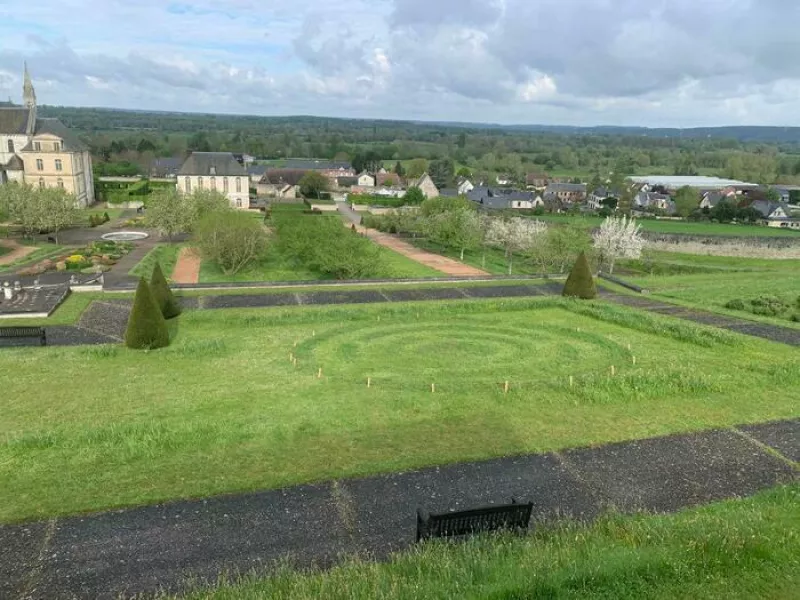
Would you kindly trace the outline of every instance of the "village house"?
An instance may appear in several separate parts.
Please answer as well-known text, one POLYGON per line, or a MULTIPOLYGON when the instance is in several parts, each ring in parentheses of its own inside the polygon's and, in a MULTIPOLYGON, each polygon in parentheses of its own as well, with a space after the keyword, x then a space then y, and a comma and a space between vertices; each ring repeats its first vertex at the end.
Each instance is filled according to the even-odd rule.
POLYGON ((440 196, 439 191, 433 181, 427 173, 425 173, 411 186, 420 188, 427 198, 435 198, 440 196))
POLYGON ((659 211, 671 216, 675 212, 675 203, 669 195, 652 192, 640 192, 634 196, 632 204, 633 210, 637 210, 643 212, 652 212, 659 211))
POLYGON ((465 195, 469 192, 473 190, 475 186, 473 185, 469 179, 461 177, 457 181, 457 191, 458 195, 465 195))
POLYGON ((499 188, 481 187, 479 186, 469 191, 465 196, 485 209, 496 210, 530 210, 544 205, 543 199, 534 192, 499 188))
POLYGON ((566 203, 580 203, 586 198, 586 184, 558 183, 550 183, 546 188, 543 196, 544 200, 553 199, 554 198, 566 203))
POLYGON ((800 218, 793 218, 789 205, 785 203, 765 200, 756 200, 749 207, 762 215, 761 224, 766 226, 773 227, 795 229, 800 229, 800 218))
POLYGON ((529 189, 539 189, 544 188, 551 182, 550 178, 547 174, 543 173, 528 173, 526 176, 526 184, 529 189))
POLYGON ((375 178, 371 175, 365 171, 357 176, 357 186, 364 188, 370 188, 375 187, 375 178))
POLYGON ((61 188, 75 196, 79 206, 84 207, 94 202, 94 184, 91 159, 88 147, 71 131, 57 119, 38 117, 35 91, 26 65, 23 80, 23 106, 8 104, 0 106, 0 184, 8 182, 26 183, 40 188, 51 187, 61 188))
POLYGON ((189 194, 197 190, 204 189, 221 192, 229 201, 231 206, 242 209, 248 209, 250 205, 249 192, 249 179, 246 169, 237 161, 231 152, 193 152, 186 160, 178 173, 176 186, 179 192, 189 194))

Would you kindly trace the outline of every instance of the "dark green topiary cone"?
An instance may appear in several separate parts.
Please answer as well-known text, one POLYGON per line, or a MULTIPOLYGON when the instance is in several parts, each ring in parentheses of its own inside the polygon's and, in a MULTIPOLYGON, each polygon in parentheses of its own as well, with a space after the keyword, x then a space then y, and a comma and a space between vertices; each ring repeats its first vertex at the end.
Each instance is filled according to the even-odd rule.
POLYGON ((169 335, 165 319, 153 295, 147 282, 144 278, 140 278, 136 292, 125 335, 125 345, 133 349, 155 349, 168 346, 170 342, 169 335))
POLYGON ((594 280, 592 276, 589 264, 584 252, 581 252, 573 267, 565 284, 563 291, 563 296, 576 297, 583 299, 592 299, 596 297, 597 292, 594 280))
POLYGON ((159 263, 156 263, 151 276, 150 285, 151 291, 165 319, 171 319, 178 316, 181 312, 181 308, 178 302, 175 298, 167 282, 159 263))

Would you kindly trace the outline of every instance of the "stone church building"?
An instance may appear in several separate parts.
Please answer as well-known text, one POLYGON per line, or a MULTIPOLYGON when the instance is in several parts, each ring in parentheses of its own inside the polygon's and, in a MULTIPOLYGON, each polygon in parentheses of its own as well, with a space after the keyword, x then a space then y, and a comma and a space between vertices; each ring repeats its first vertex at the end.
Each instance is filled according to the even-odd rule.
POLYGON ((0 102, 0 183, 17 182, 40 187, 60 187, 75 195, 80 206, 84 207, 94 202, 94 190, 91 158, 87 147, 80 139, 57 119, 38 117, 35 91, 26 65, 24 69, 23 106, 0 102))

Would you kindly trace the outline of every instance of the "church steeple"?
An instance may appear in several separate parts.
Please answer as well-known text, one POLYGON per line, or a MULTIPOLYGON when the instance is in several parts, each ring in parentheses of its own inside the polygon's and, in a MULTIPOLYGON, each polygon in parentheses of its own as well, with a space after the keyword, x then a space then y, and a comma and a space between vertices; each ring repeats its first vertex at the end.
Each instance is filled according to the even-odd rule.
POLYGON ((23 103, 29 112, 26 130, 26 135, 33 135, 36 128, 37 115, 36 98, 35 91, 27 68, 27 64, 25 61, 24 66, 23 99, 23 103))
POLYGON ((24 63, 24 72, 23 95, 23 101, 25 106, 29 108, 36 105, 36 97, 35 92, 27 67, 27 63, 24 63))

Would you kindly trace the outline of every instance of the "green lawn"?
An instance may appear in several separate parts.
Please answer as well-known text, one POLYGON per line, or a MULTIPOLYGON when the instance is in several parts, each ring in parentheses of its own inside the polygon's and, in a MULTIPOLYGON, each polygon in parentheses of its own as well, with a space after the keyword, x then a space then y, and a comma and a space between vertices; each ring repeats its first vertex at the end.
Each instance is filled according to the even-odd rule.
MULTIPOLYGON (((775 228, 750 225, 728 224, 647 219, 636 219, 643 231, 708 236, 767 237, 794 237, 800 239, 800 232, 775 228)), ((531 218, 553 223, 570 224, 591 228, 598 227, 604 219, 600 217, 588 216, 551 215, 546 214, 531 218)))
MULTIPOLYGON (((280 281, 309 281, 329 278, 309 269, 302 264, 283 253, 277 243, 270 243, 266 256, 250 267, 234 275, 226 275, 214 262, 204 261, 201 266, 200 283, 219 282, 280 281)), ((445 277, 443 273, 420 264, 389 249, 379 248, 384 267, 373 279, 445 277)))
MULTIPOLYGON (((487 248, 485 252, 481 250, 469 250, 465 252, 463 263, 483 270, 493 275, 509 275, 509 269, 508 262, 503 251, 493 248, 487 248)), ((403 238, 409 243, 419 248, 456 260, 460 262, 460 251, 446 247, 424 238, 403 238)), ((523 257, 515 256, 511 275, 540 275, 539 270, 528 260, 523 257)))
POLYGON ((156 263, 159 262, 163 272, 168 279, 170 278, 175 266, 178 255, 184 244, 161 244, 154 247, 128 274, 145 278, 149 280, 156 263))
POLYGON ((665 273, 649 275, 636 272, 646 261, 634 262, 632 271, 627 263, 621 263, 622 277, 650 290, 653 295, 681 303, 753 319, 764 320, 785 326, 793 326, 790 322, 781 319, 759 318, 746 312, 726 311, 724 306, 729 300, 738 299, 746 300, 763 295, 778 296, 790 304, 795 304, 800 293, 800 260, 779 260, 707 256, 660 252, 650 252, 650 261, 656 269, 665 273))
POLYGON ((229 600, 255 600, 260 598, 350 600, 416 600, 455 598, 486 599, 601 599, 628 600, 646 598, 743 600, 796 598, 800 583, 800 538, 797 534, 800 486, 794 485, 765 491, 752 498, 722 502, 665 516, 609 516, 587 527, 568 522, 544 528, 527 536, 483 536, 460 544, 429 543, 391 558, 386 564, 355 560, 326 572, 293 572, 287 569, 269 578, 247 577, 235 583, 189 594, 187 599, 229 600))
POLYGON ((173 323, 173 346, 155 352, 137 352, 114 346, 7 349, 0 353, 0 373, 14 373, 3 380, 4 404, 0 416, 0 523, 159 501, 289 485, 309 481, 395 471, 428 465, 563 448, 796 416, 800 391, 800 350, 599 303, 575 303, 556 298, 385 305, 188 311, 173 323), (64 385, 64 373, 82 373, 64 385), (502 382, 510 381, 511 393, 503 395, 502 382))

